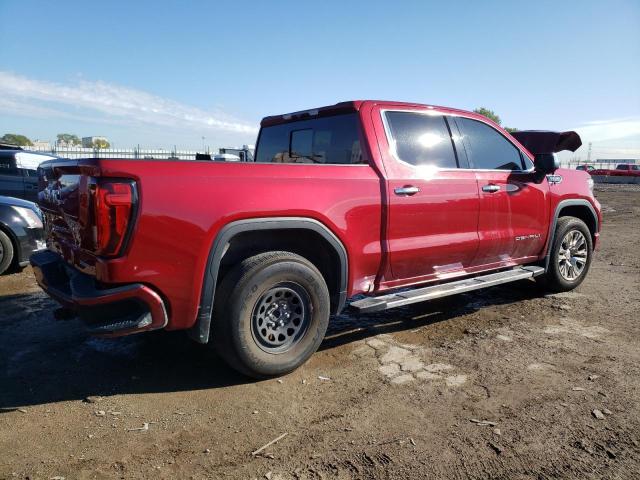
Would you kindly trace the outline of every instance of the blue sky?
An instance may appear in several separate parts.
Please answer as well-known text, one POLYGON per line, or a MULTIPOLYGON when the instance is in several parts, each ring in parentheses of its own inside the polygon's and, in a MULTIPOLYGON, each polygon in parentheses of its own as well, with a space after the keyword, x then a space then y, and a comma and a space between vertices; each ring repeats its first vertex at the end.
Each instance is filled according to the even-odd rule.
MULTIPOLYGON (((253 143, 260 117, 353 99, 371 98, 414 101, 470 109, 485 105, 499 113, 505 125, 526 129, 578 129, 586 143, 593 141, 593 157, 640 158, 640 4, 639 0, 506 2, 352 1, 303 2, 299 1, 111 1, 107 2, 0 0, 0 133, 23 133, 33 139, 53 140, 60 132, 107 136, 115 146, 201 147, 203 135, 211 146, 253 143)), ((586 156, 585 146, 577 154, 586 156)))

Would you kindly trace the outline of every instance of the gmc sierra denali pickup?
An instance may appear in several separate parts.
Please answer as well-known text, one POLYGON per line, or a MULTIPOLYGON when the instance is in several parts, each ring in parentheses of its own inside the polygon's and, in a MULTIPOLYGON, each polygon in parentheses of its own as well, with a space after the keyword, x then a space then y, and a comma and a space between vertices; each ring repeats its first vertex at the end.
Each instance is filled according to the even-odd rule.
POLYGON ((599 204, 593 196, 590 176, 582 171, 559 169, 553 151, 580 146, 579 137, 551 132, 518 132, 524 145, 485 117, 461 110, 417 104, 381 101, 351 101, 316 109, 263 118, 253 162, 230 162, 108 159, 50 160, 39 167, 39 204, 44 213, 48 250, 33 255, 31 261, 40 287, 80 316, 92 334, 116 336, 156 329, 187 330, 194 340, 212 345, 233 368, 257 378, 283 374, 302 364, 320 346, 331 315, 340 312, 354 295, 350 308, 366 313, 523 279, 536 278, 553 291, 572 290, 586 278, 602 222, 599 204))

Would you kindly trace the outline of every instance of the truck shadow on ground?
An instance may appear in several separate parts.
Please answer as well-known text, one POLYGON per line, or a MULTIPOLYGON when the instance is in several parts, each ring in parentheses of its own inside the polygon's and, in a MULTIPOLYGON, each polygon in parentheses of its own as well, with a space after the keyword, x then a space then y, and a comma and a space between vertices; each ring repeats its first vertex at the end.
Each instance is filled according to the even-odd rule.
MULTIPOLYGON (((210 349, 189 340, 183 332, 154 332, 115 339, 104 339, 86 336, 78 320, 56 321, 52 315, 57 304, 41 293, 0 296, 0 413, 21 407, 68 400, 81 400, 91 396, 106 396, 120 394, 155 393, 217 388, 253 382, 230 368, 210 349)), ((473 293, 369 315, 355 315, 349 312, 333 318, 321 351, 380 334, 425 327, 476 311, 486 305, 508 304, 541 296, 540 291, 530 282, 526 281, 473 293)))
MULTIPOLYGON (((544 295, 543 290, 536 284, 529 280, 523 280, 506 285, 489 288, 482 290, 411 305, 381 312, 363 315, 348 310, 343 314, 333 318, 320 350, 333 348, 377 335, 417 329, 453 319, 460 316, 473 313, 487 306, 516 303, 526 300, 538 298, 544 295)), ((473 324, 468 324, 469 328, 473 328, 473 324)))

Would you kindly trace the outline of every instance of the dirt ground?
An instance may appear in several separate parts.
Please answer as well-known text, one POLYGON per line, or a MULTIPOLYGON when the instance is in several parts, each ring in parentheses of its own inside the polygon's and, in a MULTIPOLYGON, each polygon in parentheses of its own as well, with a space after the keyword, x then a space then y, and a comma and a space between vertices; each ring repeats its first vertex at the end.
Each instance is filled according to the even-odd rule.
POLYGON ((544 296, 531 280, 370 316, 342 315, 334 320, 320 351, 301 369, 278 380, 252 382, 232 371, 207 349, 192 343, 181 333, 156 333, 111 340, 86 337, 76 320, 56 321, 53 317, 54 304, 38 290, 30 270, 0 279, 0 478, 194 478, 340 479, 363 478, 505 478, 640 478, 640 188, 615 185, 597 189, 605 214, 601 246, 586 282, 574 292, 544 296), (284 437, 255 456, 251 452, 286 433, 284 437))

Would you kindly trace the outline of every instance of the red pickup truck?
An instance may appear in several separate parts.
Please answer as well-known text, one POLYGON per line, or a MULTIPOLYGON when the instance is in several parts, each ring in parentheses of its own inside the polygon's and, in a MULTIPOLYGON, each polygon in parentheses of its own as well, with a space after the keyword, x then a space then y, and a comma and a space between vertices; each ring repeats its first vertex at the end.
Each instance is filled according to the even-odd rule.
POLYGON ((418 104, 376 101, 352 101, 306 111, 263 118, 253 162, 94 159, 45 162, 39 169, 39 204, 44 213, 48 250, 34 255, 31 260, 39 285, 50 295, 79 314, 93 334, 115 336, 155 329, 187 330, 194 340, 214 346, 231 366, 254 378, 283 374, 302 364, 320 346, 331 315, 340 312, 354 295, 349 308, 371 312, 536 276, 554 291, 571 290, 585 279, 600 232, 601 214, 587 172, 559 169, 555 157, 546 151, 534 156, 509 134, 484 117, 466 111, 418 104))
POLYGON ((595 169, 588 172, 592 175, 617 176, 623 176, 640 177, 640 165, 634 164, 630 164, 627 163, 623 164, 618 164, 615 169, 595 169))

